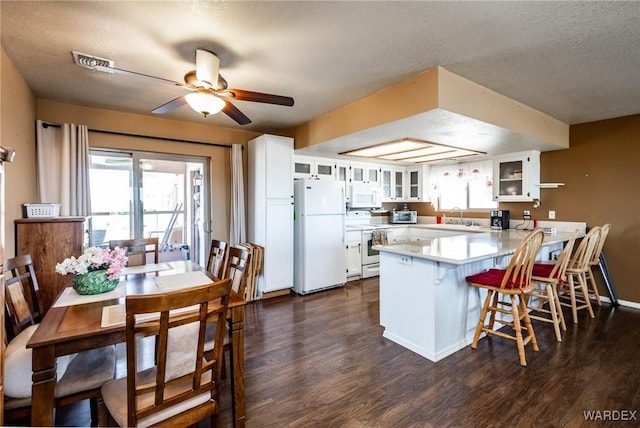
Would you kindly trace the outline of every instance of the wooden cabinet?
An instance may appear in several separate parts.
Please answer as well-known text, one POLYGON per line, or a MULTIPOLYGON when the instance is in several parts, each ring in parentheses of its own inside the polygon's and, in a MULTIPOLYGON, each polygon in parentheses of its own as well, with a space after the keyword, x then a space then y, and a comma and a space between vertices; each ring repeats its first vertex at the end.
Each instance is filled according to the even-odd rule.
POLYGON ((493 169, 494 175, 494 201, 521 202, 527 202, 539 197, 540 191, 539 183, 540 181, 540 153, 537 151, 527 151, 508 154, 495 157, 493 169))
POLYGON ((41 306, 42 314, 46 313, 60 291, 71 283, 71 275, 64 276, 56 273, 55 268, 56 264, 71 256, 79 257, 82 253, 85 240, 85 217, 60 217, 41 219, 15 219, 16 256, 28 254, 31 256, 40 289, 39 300, 41 306))

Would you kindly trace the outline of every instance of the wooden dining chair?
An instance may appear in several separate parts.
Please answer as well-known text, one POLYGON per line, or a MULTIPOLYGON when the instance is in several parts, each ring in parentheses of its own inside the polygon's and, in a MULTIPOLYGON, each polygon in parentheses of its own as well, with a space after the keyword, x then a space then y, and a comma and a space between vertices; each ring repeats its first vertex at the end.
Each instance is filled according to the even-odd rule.
MULTIPOLYGON (((6 327, 12 338, 6 346, 4 357, 4 388, 5 398, 4 402, 5 420, 17 420, 28 416, 31 412, 32 360, 32 349, 25 347, 38 326, 39 317, 31 308, 37 308, 38 285, 30 255, 23 255, 5 261, 5 299, 6 327)), ((91 415, 92 421, 97 422, 100 398, 100 389, 102 385, 113 378, 115 374, 115 346, 109 346, 75 354, 58 357, 56 361, 57 381, 55 385, 54 395, 56 407, 63 406, 90 398, 91 415)))
POLYGON ((600 267, 600 261, 603 250, 611 225, 607 223, 601 227, 599 239, 590 261, 588 269, 585 275, 588 282, 589 298, 594 298, 596 301, 598 306, 601 306, 601 301, 594 275, 594 271, 595 267, 600 267))
POLYGON ((557 342, 562 342, 561 330, 566 332, 566 325, 559 299, 558 292, 558 288, 566 282, 566 270, 579 232, 575 231, 554 263, 546 263, 542 262, 534 264, 532 275, 533 289, 528 297, 527 306, 530 318, 536 320, 553 324, 557 342))
MULTIPOLYGON (((228 252, 227 265, 225 270, 227 276, 231 282, 231 287, 234 292, 244 296, 244 292, 246 283, 246 273, 251 261, 251 253, 243 248, 235 247, 229 247, 228 252)), ((210 324, 207 329, 205 349, 205 358, 211 358, 214 347, 216 325, 210 324)), ((233 371, 233 358, 231 342, 231 329, 225 322, 224 348, 224 352, 228 354, 233 371)), ((226 367, 224 358, 222 362, 223 377, 226 377, 226 367)))
POLYGON ((544 237, 543 229, 537 229, 528 233, 522 240, 516 249, 506 269, 493 269, 465 277, 470 285, 478 288, 487 289, 487 294, 481 312, 472 343, 471 348, 476 350, 482 331, 488 336, 495 335, 516 341, 519 359, 521 366, 526 366, 526 360, 524 346, 530 342, 533 350, 537 352, 539 350, 529 315, 526 306, 526 296, 531 293, 533 286, 531 280, 533 266, 544 237), (494 328, 496 322, 509 327, 513 330, 513 335, 494 328), (523 337, 521 321, 523 322, 527 335, 523 337), (490 313, 488 325, 484 322, 490 313), (508 319, 508 315, 512 315, 512 319, 508 319))
POLYGON ((578 324, 578 318, 577 314, 578 310, 586 309, 591 319, 595 317, 590 301, 587 281, 586 276, 589 269, 589 264, 595 250, 596 250, 601 230, 600 226, 594 226, 582 240, 572 256, 566 270, 567 282, 559 289, 559 296, 561 305, 571 308, 574 323, 578 324))
POLYGON ((208 272, 212 274, 215 278, 224 278, 225 274, 227 255, 227 242, 220 240, 212 239, 210 251, 208 260, 206 268, 208 272))
POLYGON ((226 278, 201 286, 153 295, 130 295, 126 297, 126 326, 127 376, 107 383, 102 388, 102 395, 112 421, 101 421, 101 426, 112 426, 116 424, 123 427, 148 426, 188 426, 210 417, 211 426, 216 425, 220 409, 219 396, 224 325, 227 314, 231 282, 226 278), (139 339, 152 335, 157 336, 158 348, 157 363, 148 369, 138 364, 137 351, 139 339), (205 330, 209 322, 216 323, 216 343, 210 359, 204 359, 205 330), (217 304, 208 304, 214 300, 217 304))
POLYGON ((154 238, 127 239, 123 240, 110 240, 109 245, 111 249, 118 247, 125 249, 128 257, 127 265, 130 266, 146 265, 151 257, 153 263, 157 264, 159 261, 159 241, 157 237, 154 238))

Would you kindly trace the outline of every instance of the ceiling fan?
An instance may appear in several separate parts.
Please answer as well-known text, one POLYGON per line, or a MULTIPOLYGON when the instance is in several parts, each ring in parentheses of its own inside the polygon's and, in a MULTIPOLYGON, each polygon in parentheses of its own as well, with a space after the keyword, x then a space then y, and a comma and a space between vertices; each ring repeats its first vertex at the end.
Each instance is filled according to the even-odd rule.
POLYGON ((219 74, 220 60, 214 53, 204 49, 196 49, 196 69, 186 73, 184 77, 185 84, 162 78, 113 67, 111 61, 73 52, 77 64, 100 71, 120 74, 143 78, 182 87, 191 92, 174 99, 154 109, 151 113, 162 114, 175 109, 187 103, 191 108, 200 113, 205 117, 221 111, 239 124, 244 126, 252 121, 234 105, 230 100, 247 101, 286 106, 294 106, 294 99, 290 97, 229 88, 226 80, 219 74), (78 58, 81 54, 84 58, 78 58))

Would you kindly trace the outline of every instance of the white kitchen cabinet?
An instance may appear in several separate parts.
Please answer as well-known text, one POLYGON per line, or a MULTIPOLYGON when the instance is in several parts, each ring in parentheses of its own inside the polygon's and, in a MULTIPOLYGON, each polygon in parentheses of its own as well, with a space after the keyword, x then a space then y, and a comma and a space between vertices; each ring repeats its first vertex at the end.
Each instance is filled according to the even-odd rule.
POLYGON ((381 166, 381 183, 383 194, 383 202, 398 202, 405 201, 405 173, 406 175, 405 168, 401 168, 388 166, 381 166))
POLYGON ((388 236, 389 243, 399 243, 406 242, 409 238, 409 228, 405 226, 406 227, 395 227, 392 229, 392 233, 391 233, 389 238, 388 236))
POLYGON ((407 168, 406 174, 407 180, 407 191, 406 200, 414 202, 427 202, 430 200, 429 195, 429 173, 430 169, 429 165, 423 164, 407 168))
POLYGON ((493 173, 494 177, 493 196, 495 201, 516 202, 527 202, 539 197, 540 169, 540 152, 536 151, 525 151, 496 156, 493 160, 493 173))
POLYGON ((347 231, 347 281, 352 280, 359 279, 361 275, 362 259, 361 255, 362 247, 361 231, 347 231))
POLYGON ((376 164, 354 163, 350 163, 350 178, 352 183, 361 183, 380 184, 380 167, 376 164))
POLYGON ((345 192, 345 196, 346 202, 350 202, 351 193, 350 184, 350 173, 349 164, 346 162, 336 161, 334 165, 335 179, 336 181, 340 181, 344 183, 345 192))
POLYGON ((258 286, 261 293, 267 293, 293 287, 293 154, 293 139, 285 137, 269 135, 263 135, 248 142, 248 208, 247 235, 248 241, 264 247, 263 273, 258 280, 258 286))
POLYGON ((328 179, 333 180, 336 178, 335 167, 335 161, 331 159, 320 158, 305 156, 294 156, 294 178, 328 179))

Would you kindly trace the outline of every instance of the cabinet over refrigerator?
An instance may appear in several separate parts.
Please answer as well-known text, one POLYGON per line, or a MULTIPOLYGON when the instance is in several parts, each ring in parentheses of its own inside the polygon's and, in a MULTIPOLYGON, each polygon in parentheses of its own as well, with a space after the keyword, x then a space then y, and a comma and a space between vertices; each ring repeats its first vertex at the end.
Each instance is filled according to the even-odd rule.
POLYGON ((294 290, 300 294, 305 294, 325 289, 344 285, 346 281, 347 260, 345 220, 345 190, 343 182, 324 180, 298 179, 294 183, 294 290))

